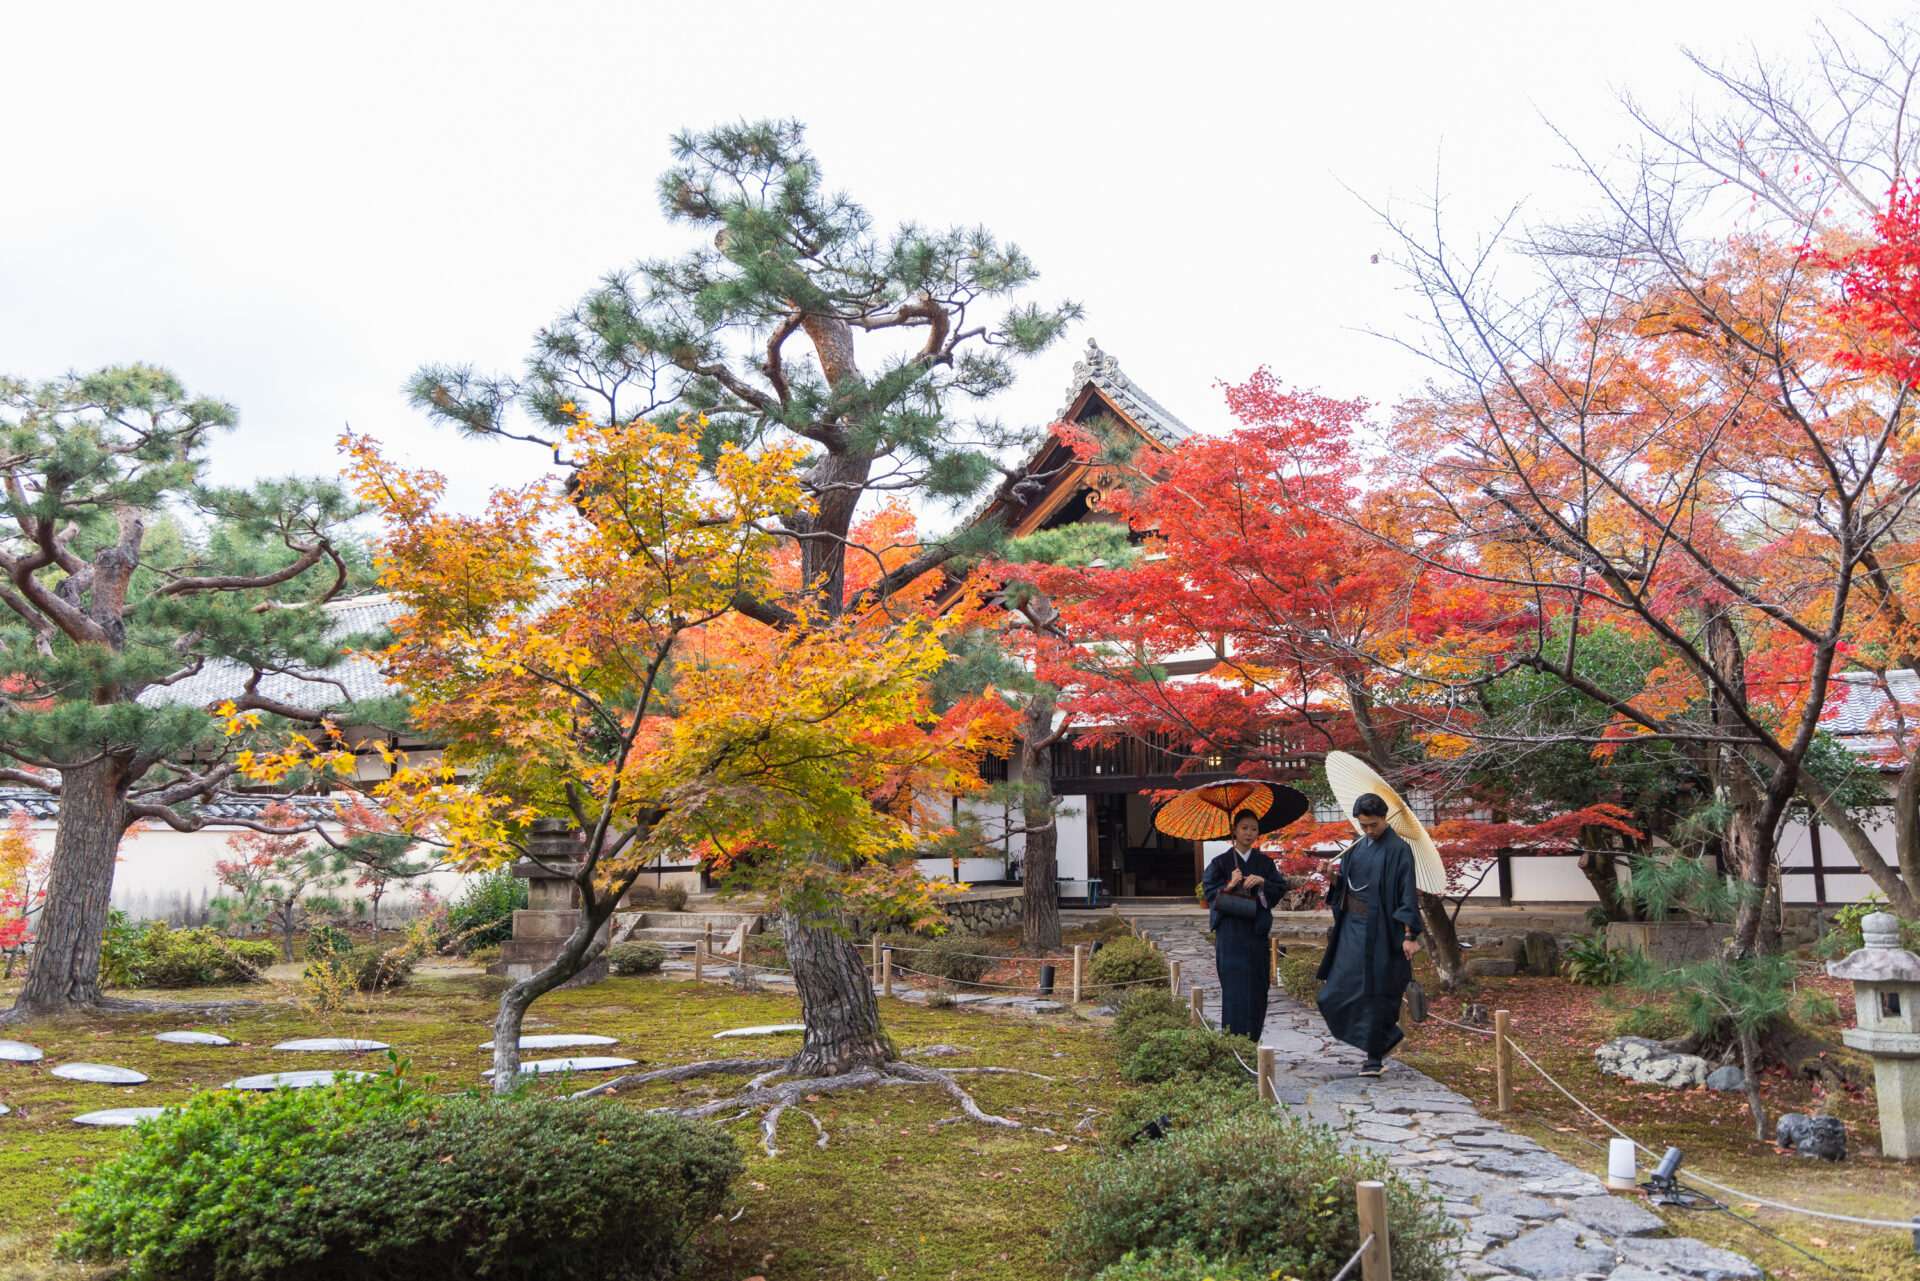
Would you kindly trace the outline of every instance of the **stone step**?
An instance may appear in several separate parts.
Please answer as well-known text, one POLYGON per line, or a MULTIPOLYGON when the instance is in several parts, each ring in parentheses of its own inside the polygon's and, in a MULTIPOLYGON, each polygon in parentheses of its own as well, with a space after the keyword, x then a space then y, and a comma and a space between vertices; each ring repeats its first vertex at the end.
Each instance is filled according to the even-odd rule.
POLYGON ((670 912, 649 910, 641 912, 643 928, 660 928, 679 929, 702 933, 707 925, 711 925, 716 936, 731 934, 743 922, 749 925, 748 933, 762 932, 762 920, 758 913, 715 912, 670 912))

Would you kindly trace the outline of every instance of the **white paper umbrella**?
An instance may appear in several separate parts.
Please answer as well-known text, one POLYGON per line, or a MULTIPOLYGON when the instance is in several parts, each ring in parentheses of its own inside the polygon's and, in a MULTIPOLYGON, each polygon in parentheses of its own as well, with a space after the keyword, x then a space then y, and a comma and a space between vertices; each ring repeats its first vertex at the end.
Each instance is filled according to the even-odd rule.
POLYGON ((1441 894, 1445 891, 1447 877, 1439 851, 1409 805, 1366 763, 1350 754, 1336 751, 1326 756, 1326 772, 1332 791, 1358 832, 1360 824, 1351 818, 1352 807, 1359 796, 1368 793, 1376 794, 1387 804, 1389 827, 1409 843, 1414 856, 1417 888, 1423 892, 1441 894))

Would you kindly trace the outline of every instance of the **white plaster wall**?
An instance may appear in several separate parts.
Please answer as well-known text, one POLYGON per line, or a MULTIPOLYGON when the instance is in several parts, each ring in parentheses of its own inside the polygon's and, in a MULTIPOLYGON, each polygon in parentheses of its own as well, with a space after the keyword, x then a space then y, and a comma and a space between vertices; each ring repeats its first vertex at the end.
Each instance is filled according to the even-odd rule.
POLYGON ((1598 896, 1578 865, 1577 856, 1529 856, 1511 858, 1512 896, 1515 903, 1537 902, 1570 903, 1598 902, 1598 896))
MULTIPOLYGON (((186 926, 206 923, 209 900, 224 891, 215 874, 215 863, 236 856, 227 844, 231 829, 185 833, 164 829, 132 833, 121 845, 110 894, 110 905, 136 919, 159 919, 186 926)), ((441 899, 457 897, 467 876, 456 872, 440 872, 412 880, 405 887, 391 886, 381 905, 382 922, 414 915, 417 890, 425 884, 441 899)), ((36 847, 50 852, 55 838, 52 823, 34 824, 36 847)), ((348 884, 329 893, 343 900, 366 895, 352 886, 350 873, 348 884)))

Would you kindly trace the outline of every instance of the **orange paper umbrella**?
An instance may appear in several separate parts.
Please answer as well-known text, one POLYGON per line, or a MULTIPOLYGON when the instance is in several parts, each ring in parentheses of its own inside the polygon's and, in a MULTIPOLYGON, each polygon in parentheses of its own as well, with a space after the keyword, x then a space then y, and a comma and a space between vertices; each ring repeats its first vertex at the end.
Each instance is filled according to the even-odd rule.
POLYGON ((1310 808, 1306 797, 1291 787, 1245 780, 1206 784, 1179 794, 1161 805, 1154 815, 1154 827, 1171 836, 1197 840, 1229 839, 1234 815, 1246 809, 1261 817, 1261 832, 1269 832, 1295 821, 1310 808))

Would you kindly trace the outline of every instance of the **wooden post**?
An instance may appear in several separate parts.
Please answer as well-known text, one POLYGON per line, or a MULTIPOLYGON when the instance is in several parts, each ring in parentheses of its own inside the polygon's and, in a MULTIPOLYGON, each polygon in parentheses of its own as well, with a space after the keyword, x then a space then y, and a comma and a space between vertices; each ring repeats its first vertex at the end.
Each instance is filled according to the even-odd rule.
POLYGON ((1072 968, 1072 1001, 1076 1006, 1081 1002, 1086 943, 1074 944, 1072 968))
POLYGON ((1170 992, 1177 997, 1180 987, 1181 961, 1175 960, 1170 963, 1170 992))
POLYGON ((1204 1024, 1205 1020, 1203 1005, 1203 994, 1200 987, 1196 986, 1190 989, 1189 998, 1190 1017, 1193 1022, 1204 1024))
POLYGON ((1370 1235, 1373 1242, 1362 1252, 1361 1269, 1363 1281, 1391 1281, 1391 1263, 1388 1228, 1386 1192, 1384 1182, 1364 1181, 1357 1184, 1357 1201, 1360 1239, 1364 1242, 1370 1235))
POLYGON ((1496 1070, 1497 1112, 1508 1113, 1513 1110, 1512 1097, 1512 1057, 1509 1039, 1509 1011, 1497 1010, 1494 1016, 1496 1070))
POLYGON ((1270 935, 1269 982, 1270 988, 1279 986, 1278 970, 1279 950, 1279 944, 1277 936, 1270 935))
POLYGON ((1273 1047, 1260 1046, 1257 1053, 1258 1088, 1261 1099, 1268 1102, 1275 1102, 1276 1096, 1274 1081, 1275 1065, 1275 1051, 1273 1047))
POLYGON ((696 982, 703 981, 704 973, 703 963, 704 959, 704 951, 699 941, 696 939, 694 958, 694 978, 696 982))
POLYGON ((870 981, 878 981, 881 969, 881 943, 879 935, 875 935, 871 941, 871 949, 872 957, 871 962, 870 981))
POLYGON ((882 979, 883 995, 889 998, 893 996, 893 985, 892 971, 893 967, 892 948, 883 948, 882 955, 882 979))
POLYGON ((713 928, 711 922, 706 922, 704 928, 703 947, 709 958, 713 957, 713 928))

